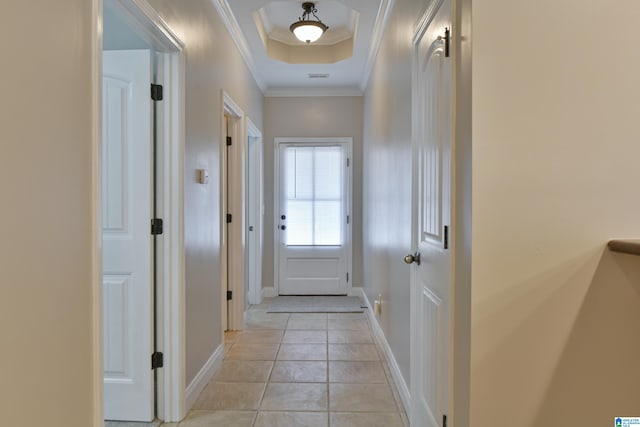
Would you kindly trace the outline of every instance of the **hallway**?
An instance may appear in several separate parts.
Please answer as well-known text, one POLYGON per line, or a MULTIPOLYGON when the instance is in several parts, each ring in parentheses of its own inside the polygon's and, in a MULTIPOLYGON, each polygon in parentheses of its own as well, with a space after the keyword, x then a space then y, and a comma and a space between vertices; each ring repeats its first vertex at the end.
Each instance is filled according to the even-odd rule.
POLYGON ((293 314, 267 313, 268 301, 252 307, 247 313, 244 331, 225 333, 225 354, 223 363, 212 380, 203 391, 185 420, 177 424, 164 424, 164 426, 195 427, 222 425, 229 427, 305 426, 310 427, 377 427, 408 427, 408 422, 381 351, 375 343, 366 313, 293 314))

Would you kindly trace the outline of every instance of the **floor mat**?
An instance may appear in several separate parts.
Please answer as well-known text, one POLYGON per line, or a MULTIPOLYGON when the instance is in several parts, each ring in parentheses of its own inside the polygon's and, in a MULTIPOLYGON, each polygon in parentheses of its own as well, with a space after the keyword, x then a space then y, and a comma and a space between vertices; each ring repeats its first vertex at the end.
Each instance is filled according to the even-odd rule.
POLYGON ((361 313, 366 308, 359 297, 339 296, 278 296, 273 299, 267 311, 273 313, 347 313, 351 312, 356 313, 361 313))

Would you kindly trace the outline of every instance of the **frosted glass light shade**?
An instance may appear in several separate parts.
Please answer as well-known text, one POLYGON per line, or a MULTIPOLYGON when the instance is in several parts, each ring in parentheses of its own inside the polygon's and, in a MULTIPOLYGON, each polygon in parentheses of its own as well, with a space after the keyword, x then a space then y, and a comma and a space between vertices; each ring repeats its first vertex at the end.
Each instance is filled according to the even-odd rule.
POLYGON ((319 39, 327 28, 325 25, 320 22, 314 21, 300 21, 291 25, 290 29, 296 37, 301 41, 308 43, 314 42, 319 39))

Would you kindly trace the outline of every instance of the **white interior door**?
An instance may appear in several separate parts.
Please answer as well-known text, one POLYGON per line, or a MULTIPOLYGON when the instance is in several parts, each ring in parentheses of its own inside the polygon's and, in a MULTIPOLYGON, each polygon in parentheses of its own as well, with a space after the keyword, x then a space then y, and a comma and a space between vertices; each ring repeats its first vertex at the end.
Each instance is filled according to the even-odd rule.
POLYGON ((451 265, 448 234, 451 215, 451 58, 445 56, 445 30, 451 28, 449 0, 436 2, 436 8, 430 12, 425 31, 416 41, 416 86, 414 107, 416 111, 414 147, 415 184, 414 241, 421 260, 415 263, 412 282, 412 318, 411 372, 412 426, 443 426, 449 403, 450 287, 451 265))
POLYGON ((154 416, 152 371, 150 365, 152 350, 152 239, 150 233, 150 219, 152 214, 151 169, 152 144, 150 87, 152 68, 151 52, 147 50, 131 51, 105 51, 103 57, 103 162, 102 166, 103 228, 104 379, 104 408, 105 420, 151 421, 154 416))
POLYGON ((349 207, 348 150, 348 143, 288 143, 280 142, 278 146, 279 163, 277 180, 278 196, 276 218, 278 253, 278 291, 280 295, 336 295, 347 294, 347 287, 350 246, 347 232, 349 207))
POLYGON ((263 201, 262 182, 263 178, 262 155, 262 141, 258 134, 257 129, 253 129, 253 135, 251 131, 248 137, 247 184, 248 188, 247 207, 247 216, 248 228, 247 235, 248 255, 247 294, 248 298, 244 300, 249 304, 259 304, 261 301, 262 279, 262 257, 263 201))

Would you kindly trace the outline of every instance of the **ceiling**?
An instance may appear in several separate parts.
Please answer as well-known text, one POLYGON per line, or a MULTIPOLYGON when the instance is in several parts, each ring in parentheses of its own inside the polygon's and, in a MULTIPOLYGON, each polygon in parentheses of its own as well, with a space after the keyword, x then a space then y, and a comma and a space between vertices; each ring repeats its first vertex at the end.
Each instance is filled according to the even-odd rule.
POLYGON ((289 26, 303 14, 302 0, 212 0, 256 80, 266 96, 327 95, 359 95, 364 90, 381 38, 385 21, 393 0, 319 0, 315 2, 318 17, 330 28, 318 41, 309 45, 299 41, 289 32, 289 26))

